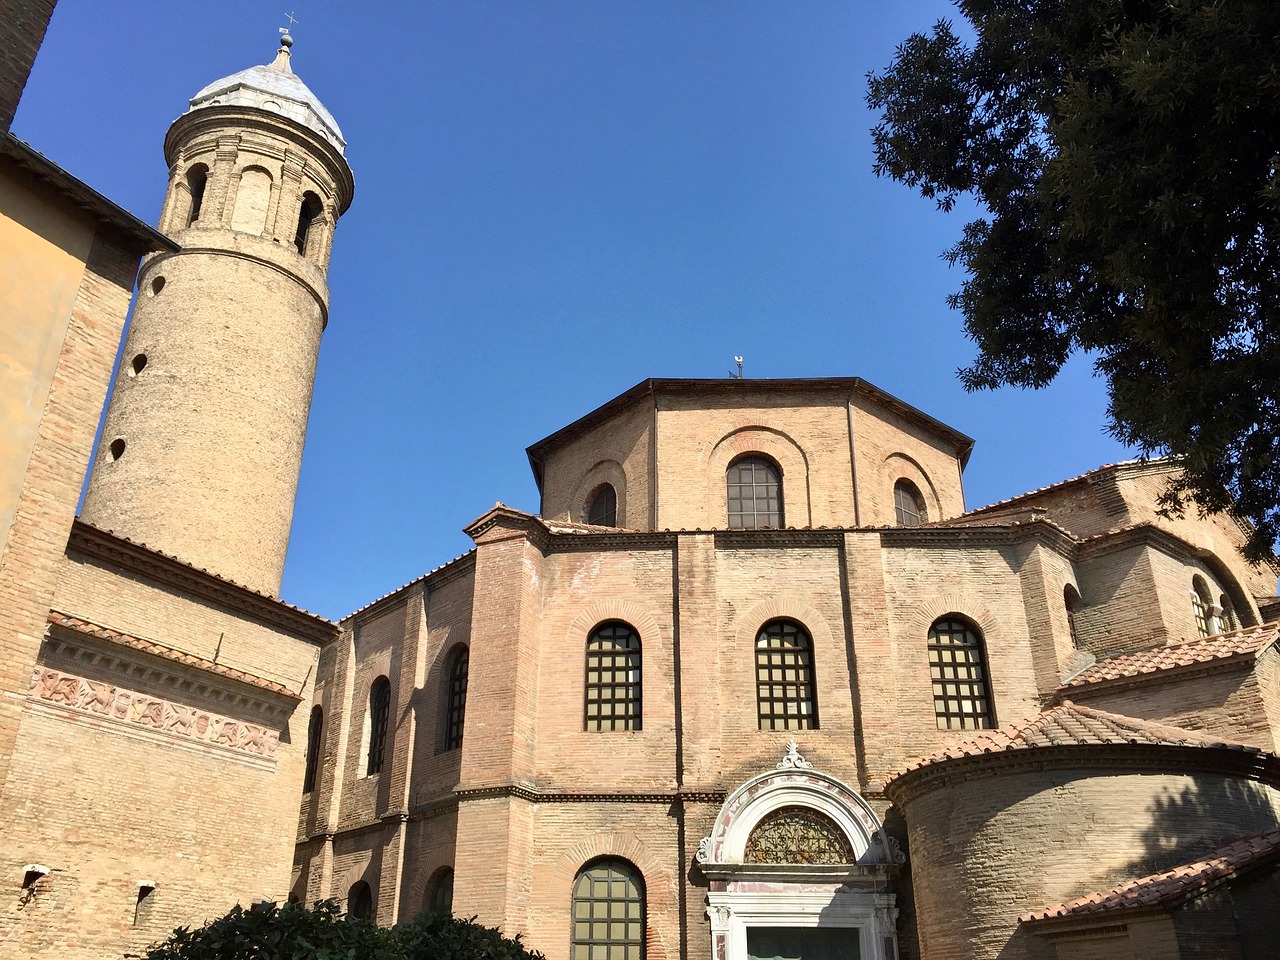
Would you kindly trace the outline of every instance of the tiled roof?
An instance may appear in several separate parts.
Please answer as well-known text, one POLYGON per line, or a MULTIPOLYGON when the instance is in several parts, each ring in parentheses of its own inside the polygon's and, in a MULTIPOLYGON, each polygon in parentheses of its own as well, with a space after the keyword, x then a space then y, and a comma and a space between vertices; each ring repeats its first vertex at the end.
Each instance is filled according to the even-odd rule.
POLYGON ((1124 679, 1241 656, 1257 654, 1275 642, 1280 634, 1280 623, 1274 622, 1177 644, 1114 657, 1097 662, 1061 685, 1058 690, 1065 691, 1108 681, 1124 679))
POLYGON ((1149 463, 1167 467, 1169 462, 1163 458, 1152 458, 1148 460, 1134 459, 1106 464, 1080 475, 1070 478, 978 508, 966 512, 962 517, 968 517, 978 514, 1003 509, 1030 498, 1035 497, 1086 481, 1117 468, 1133 466, 1149 463))
POLYGON ((150 654, 169 661, 228 678, 259 689, 295 700, 300 699, 297 694, 280 683, 262 678, 244 671, 217 663, 157 642, 141 638, 56 610, 50 610, 47 620, 51 624, 87 636, 150 654))
POLYGON ((76 526, 100 535, 104 535, 120 542, 147 552, 172 563, 196 572, 224 584, 325 625, 334 626, 328 619, 283 600, 278 597, 245 585, 220 574, 163 551, 140 541, 136 541, 123 534, 111 529, 98 527, 78 516, 75 522, 76 526))
POLYGON ((1109 889, 1066 902, 1052 905, 1020 917, 1020 922, 1034 922, 1060 918, 1088 917, 1106 912, 1131 909, 1169 908, 1199 896, 1219 885, 1230 881, 1247 870, 1280 859, 1280 826, 1233 842, 1200 859, 1163 872, 1132 880, 1109 889))
POLYGON ((891 779, 897 779, 909 772, 946 761, 1003 752, 1062 746, 1085 746, 1109 744, 1132 744, 1160 746, 1223 748, 1256 754, 1262 753, 1255 747, 1160 723, 1123 716, 1075 704, 1068 700, 1035 716, 986 732, 968 740, 952 744, 937 753, 913 762, 891 779))

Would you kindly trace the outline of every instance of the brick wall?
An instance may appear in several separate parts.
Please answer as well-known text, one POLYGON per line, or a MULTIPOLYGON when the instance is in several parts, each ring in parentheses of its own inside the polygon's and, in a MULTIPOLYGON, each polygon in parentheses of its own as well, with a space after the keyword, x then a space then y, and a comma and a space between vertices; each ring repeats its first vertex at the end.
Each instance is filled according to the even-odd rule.
POLYGON ((13 119, 24 87, 47 28, 56 0, 0 0, 0 134, 7 132, 13 119))

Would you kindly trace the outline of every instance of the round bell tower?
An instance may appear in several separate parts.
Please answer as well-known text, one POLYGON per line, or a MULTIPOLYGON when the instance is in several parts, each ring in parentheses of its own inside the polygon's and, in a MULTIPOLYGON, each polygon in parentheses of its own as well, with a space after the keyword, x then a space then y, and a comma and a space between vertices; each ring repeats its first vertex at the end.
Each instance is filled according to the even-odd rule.
POLYGON ((344 156, 345 142, 333 117, 290 68, 291 39, 286 33, 273 63, 236 73, 201 90, 167 133, 164 148, 171 175, 159 226, 182 250, 152 256, 141 265, 137 301, 82 512, 85 520, 266 594, 279 594, 321 336, 328 318, 326 274, 336 222, 351 204, 355 182, 344 156))

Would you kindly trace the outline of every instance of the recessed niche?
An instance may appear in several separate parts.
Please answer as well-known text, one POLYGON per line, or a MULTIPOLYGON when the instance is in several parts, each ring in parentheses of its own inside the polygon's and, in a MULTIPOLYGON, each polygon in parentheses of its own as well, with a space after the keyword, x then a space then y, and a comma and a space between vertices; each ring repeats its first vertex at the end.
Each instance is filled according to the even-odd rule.
POLYGON ((148 359, 145 353, 138 353, 130 362, 127 374, 130 378, 135 377, 143 371, 148 363, 148 359))
POLYGON ((153 296, 158 295, 163 289, 166 283, 166 279, 162 276, 156 276, 152 281, 150 287, 150 294, 153 296))
POLYGON ((110 443, 109 450, 110 455, 113 461, 118 460, 123 454, 126 448, 126 441, 122 438, 117 438, 110 443))

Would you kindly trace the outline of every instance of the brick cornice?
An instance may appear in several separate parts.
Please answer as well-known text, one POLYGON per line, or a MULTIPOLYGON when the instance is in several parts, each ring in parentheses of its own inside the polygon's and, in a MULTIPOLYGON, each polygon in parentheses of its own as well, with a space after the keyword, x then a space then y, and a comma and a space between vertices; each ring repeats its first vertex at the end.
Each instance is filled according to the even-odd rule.
POLYGON ((279 600, 224 579, 110 532, 101 530, 77 519, 73 525, 67 548, 69 552, 100 561, 115 569, 139 575, 155 583, 174 588, 184 594, 209 602, 243 615, 262 625, 280 630, 296 638, 321 646, 335 639, 340 631, 338 625, 279 600))

